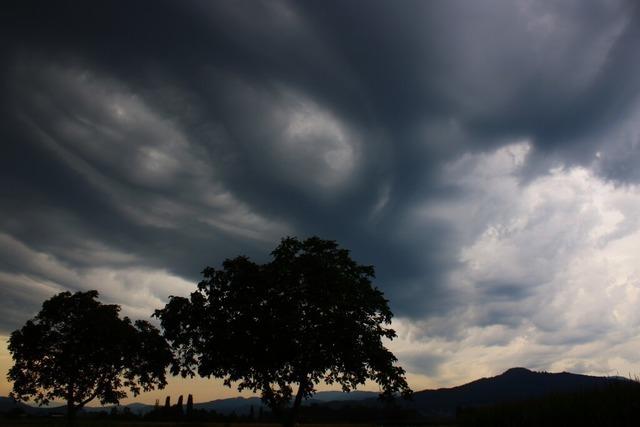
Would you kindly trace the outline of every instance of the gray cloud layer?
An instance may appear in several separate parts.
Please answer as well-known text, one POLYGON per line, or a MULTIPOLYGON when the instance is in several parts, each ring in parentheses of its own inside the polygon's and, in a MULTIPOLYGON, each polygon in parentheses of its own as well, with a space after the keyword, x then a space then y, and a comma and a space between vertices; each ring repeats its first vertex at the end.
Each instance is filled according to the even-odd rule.
MULTIPOLYGON (((450 375, 455 365, 437 370, 458 351, 496 346, 507 347, 525 335, 539 351, 529 364, 545 368, 553 351, 567 351, 571 343, 599 342, 600 337, 635 325, 636 320, 604 322, 565 317, 560 311, 538 311, 539 306, 561 307, 582 291, 587 293, 583 308, 595 303, 603 313, 628 308, 596 304, 601 289, 568 267, 582 259, 600 259, 637 233, 635 186, 639 182, 640 57, 636 54, 640 33, 640 11, 632 1, 568 1, 548 2, 491 0, 484 2, 443 1, 427 2, 281 2, 123 2, 64 4, 25 2, 3 4, 2 132, 0 148, 0 332, 8 333, 36 311, 40 301, 57 290, 97 288, 131 312, 145 316, 171 293, 186 293, 202 268, 243 252, 263 261, 282 235, 317 235, 338 240, 361 261, 376 265, 379 284, 389 297, 395 314, 416 324, 405 328, 412 344, 401 350, 416 372, 450 375)), ((572 364, 595 370, 587 354, 575 354, 572 364)), ((601 268, 603 281, 618 274, 601 268)), ((636 287, 631 271, 625 286, 636 287)))

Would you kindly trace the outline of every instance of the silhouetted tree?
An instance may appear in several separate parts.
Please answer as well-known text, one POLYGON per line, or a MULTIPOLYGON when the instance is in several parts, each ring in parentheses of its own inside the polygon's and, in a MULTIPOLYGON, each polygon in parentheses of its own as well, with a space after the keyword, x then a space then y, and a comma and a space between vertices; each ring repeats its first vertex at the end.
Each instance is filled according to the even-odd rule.
POLYGON ((204 278, 189 298, 171 296, 166 307, 155 312, 177 356, 172 369, 174 374, 222 377, 227 387, 236 382, 240 391, 246 389, 261 393, 263 401, 289 426, 295 423, 302 400, 312 396, 319 381, 339 384, 344 391, 349 391, 369 380, 377 382, 383 390, 382 397, 390 397, 396 393, 411 394, 401 367, 395 366, 396 358, 382 343, 383 338, 393 339, 396 335, 389 326, 392 314, 382 292, 371 284, 375 268, 356 264, 345 249, 339 248, 336 242, 313 237, 303 241, 286 237, 272 253, 272 261, 261 266, 242 256, 224 261, 222 269, 206 268, 203 272, 204 278), (295 384, 298 391, 292 396, 295 384))
POLYGON ((193 413, 193 395, 191 394, 188 395, 186 411, 187 416, 191 416, 193 413))
POLYGON ((181 394, 178 399, 178 401, 176 405, 175 410, 176 415, 180 416, 183 415, 183 397, 181 394))
POLYGON ((13 382, 13 396, 20 400, 28 400, 31 396, 40 406, 54 399, 64 399, 67 403, 68 422, 72 424, 77 411, 93 399, 97 399, 103 404, 111 403, 116 404, 126 395, 125 388, 136 395, 142 390, 148 391, 156 387, 163 388, 166 384, 165 371, 172 359, 171 351, 157 329, 147 322, 138 320, 134 324, 127 317, 119 319, 120 306, 102 304, 97 300, 98 292, 94 291, 73 293, 61 292, 43 303, 41 311, 21 328, 12 333, 9 342, 9 350, 14 360, 14 364, 7 377, 13 382))
POLYGON ((171 410, 170 397, 168 394, 165 399, 165 403, 162 411, 162 415, 165 417, 170 416, 171 414, 171 410))

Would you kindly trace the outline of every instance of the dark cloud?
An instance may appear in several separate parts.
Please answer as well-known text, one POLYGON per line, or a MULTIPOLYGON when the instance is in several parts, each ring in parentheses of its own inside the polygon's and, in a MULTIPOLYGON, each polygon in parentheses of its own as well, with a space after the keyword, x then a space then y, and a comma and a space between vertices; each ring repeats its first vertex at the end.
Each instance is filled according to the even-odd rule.
MULTIPOLYGON (((476 3, 458 1, 404 2, 401 7, 387 2, 166 2, 8 2, 0 22, 4 65, 1 72, 0 212, 3 333, 15 328, 47 296, 61 288, 80 289, 105 283, 105 297, 127 305, 131 312, 150 310, 172 292, 184 292, 203 267, 243 252, 263 262, 282 235, 318 235, 340 241, 360 262, 376 265, 379 282, 397 315, 425 322, 424 333, 464 341, 470 325, 499 329, 482 336, 486 343, 510 343, 532 324, 542 335, 565 326, 585 326, 585 334, 558 334, 555 342, 580 343, 604 331, 582 318, 559 317, 556 304, 568 297, 558 291, 562 269, 589 239, 581 238, 615 222, 591 202, 581 185, 599 186, 600 177, 615 183, 600 189, 614 192, 637 183, 639 59, 636 51, 640 28, 639 8, 632 1, 492 2, 476 3), (550 170, 570 170, 577 165, 595 175, 549 177, 550 170), (568 185, 570 194, 556 197, 549 188, 568 185), (538 315, 531 306, 543 303, 555 308, 538 315), (579 228, 566 226, 570 215, 580 216, 579 228)), ((427 354, 411 363, 424 372, 437 372, 442 357, 427 354)), ((636 231, 636 223, 628 219, 600 240, 625 237, 636 231)), ((634 206, 619 209, 630 218, 634 206)))
POLYGON ((422 353, 407 357, 405 357, 406 363, 406 369, 412 372, 419 372, 425 375, 432 376, 437 376, 439 367, 445 360, 445 357, 441 355, 428 354, 422 353))

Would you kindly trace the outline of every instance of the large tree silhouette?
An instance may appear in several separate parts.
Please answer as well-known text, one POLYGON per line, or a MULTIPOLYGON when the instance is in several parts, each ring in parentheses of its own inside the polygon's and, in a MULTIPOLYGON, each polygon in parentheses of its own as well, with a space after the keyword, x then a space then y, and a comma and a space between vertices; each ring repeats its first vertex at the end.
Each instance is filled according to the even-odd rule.
POLYGON ((13 382, 13 396, 20 400, 27 400, 32 397, 40 405, 55 399, 66 400, 68 419, 71 425, 76 412, 93 399, 98 399, 102 404, 111 403, 117 404, 120 399, 127 396, 125 388, 136 395, 142 390, 148 391, 156 387, 163 388, 166 384, 165 372, 172 359, 170 348, 157 329, 148 322, 139 320, 133 323, 127 317, 120 319, 119 314, 120 306, 102 304, 97 300, 98 291, 93 291, 73 293, 61 292, 43 303, 41 311, 21 328, 12 333, 9 342, 9 350, 14 360, 14 364, 7 377, 13 382))
POLYGON ((392 314, 382 292, 373 286, 374 267, 356 264, 345 249, 340 249, 335 242, 314 237, 303 241, 286 237, 272 253, 272 261, 264 265, 257 264, 242 256, 224 261, 220 270, 208 267, 203 271, 204 278, 189 298, 171 296, 168 304, 156 313, 176 356, 173 372, 185 376, 222 377, 227 387, 236 382, 239 390, 247 389, 260 393, 264 402, 289 426, 295 423, 302 400, 311 396, 320 382, 339 384, 344 391, 349 391, 371 379, 378 383, 387 397, 400 393, 408 396, 411 392, 404 377, 404 369, 395 365, 397 359, 382 343, 383 338, 393 339, 396 333, 388 327, 392 314))

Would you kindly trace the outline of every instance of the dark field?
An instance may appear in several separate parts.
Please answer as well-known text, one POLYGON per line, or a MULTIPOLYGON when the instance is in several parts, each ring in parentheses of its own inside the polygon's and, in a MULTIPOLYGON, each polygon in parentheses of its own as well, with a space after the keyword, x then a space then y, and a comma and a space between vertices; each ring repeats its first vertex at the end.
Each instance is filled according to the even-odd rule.
MULTIPOLYGON (((281 427, 281 424, 273 423, 221 423, 167 422, 150 422, 146 421, 79 419, 75 427, 176 427, 174 426, 191 427, 281 427)), ((7 427, 43 427, 47 426, 54 427, 67 427, 65 419, 32 418, 12 420, 4 418, 0 418, 0 426, 7 427)), ((345 423, 343 424, 301 424, 301 426, 308 427, 377 427, 373 424, 351 424, 345 423)))

